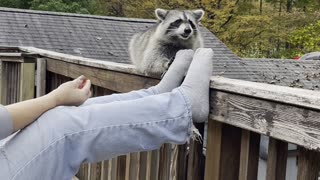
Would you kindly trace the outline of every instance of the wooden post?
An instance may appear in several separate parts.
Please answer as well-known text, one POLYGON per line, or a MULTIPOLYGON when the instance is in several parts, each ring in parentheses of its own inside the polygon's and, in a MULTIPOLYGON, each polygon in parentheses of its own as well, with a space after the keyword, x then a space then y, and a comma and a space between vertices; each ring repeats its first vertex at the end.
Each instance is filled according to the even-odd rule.
POLYGON ((313 150, 308 150, 302 147, 299 147, 300 155, 299 153, 298 166, 298 171, 297 180, 318 180, 319 176, 320 168, 320 152, 312 151, 313 150))
POLYGON ((268 155, 266 180, 285 180, 286 174, 287 157, 288 149, 288 143, 271 138, 270 138, 268 150, 268 155))
POLYGON ((20 82, 20 101, 22 101, 34 98, 35 77, 35 63, 31 63, 23 62, 25 63, 21 63, 21 67, 20 82))
POLYGON ((38 58, 37 61, 37 65, 36 82, 36 97, 38 97, 42 96, 46 94, 46 59, 44 58, 38 58))

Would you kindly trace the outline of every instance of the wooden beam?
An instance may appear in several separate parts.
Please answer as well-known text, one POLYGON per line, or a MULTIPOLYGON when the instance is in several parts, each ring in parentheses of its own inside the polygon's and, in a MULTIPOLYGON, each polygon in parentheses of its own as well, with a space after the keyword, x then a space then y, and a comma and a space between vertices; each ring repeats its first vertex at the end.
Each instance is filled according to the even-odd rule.
POLYGON ((92 84, 112 90, 118 92, 127 92, 138 89, 146 88, 157 84, 160 80, 150 78, 146 78, 142 76, 113 71, 85 66, 82 65, 72 64, 61 61, 51 60, 47 60, 47 70, 51 72, 63 75, 68 77, 75 78, 81 75, 85 75, 87 77, 91 80, 92 84))
POLYGON ((213 91, 212 89, 210 98, 211 104, 211 110, 210 119, 218 121, 242 128, 251 131, 270 136, 278 139, 305 147, 309 149, 316 149, 320 150, 320 139, 318 138, 320 135, 320 126, 318 118, 320 115, 320 111, 276 102, 230 93, 219 91, 213 91))

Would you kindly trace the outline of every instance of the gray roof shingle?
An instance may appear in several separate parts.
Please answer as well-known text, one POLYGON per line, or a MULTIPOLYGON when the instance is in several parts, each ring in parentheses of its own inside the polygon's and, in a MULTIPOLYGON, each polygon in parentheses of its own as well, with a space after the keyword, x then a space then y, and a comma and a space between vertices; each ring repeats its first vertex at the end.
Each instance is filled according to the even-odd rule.
MULTIPOLYGON (((9 8, 0 8, 0 46, 31 46, 44 49, 101 60, 122 63, 130 63, 128 53, 128 43, 132 35, 137 32, 141 31, 155 24, 155 20, 124 18, 100 16, 38 11, 13 9, 9 8)), ((291 60, 249 59, 242 59, 233 54, 219 39, 205 28, 201 28, 206 47, 212 48, 215 53, 213 60, 214 71, 212 75, 217 75, 230 78, 288 86, 319 90, 320 65, 320 61, 295 61, 291 60)))

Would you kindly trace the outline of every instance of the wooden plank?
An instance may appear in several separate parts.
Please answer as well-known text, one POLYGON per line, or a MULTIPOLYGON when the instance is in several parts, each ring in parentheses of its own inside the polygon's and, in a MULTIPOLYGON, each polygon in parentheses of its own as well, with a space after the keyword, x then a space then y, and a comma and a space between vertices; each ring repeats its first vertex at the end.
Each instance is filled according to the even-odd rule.
POLYGON ((92 68, 87 66, 72 64, 61 61, 47 60, 47 70, 55 73, 63 75, 68 77, 75 78, 81 75, 85 75, 87 77, 91 80, 92 84, 112 90, 118 92, 127 92, 138 89, 146 88, 158 84, 159 80, 136 75, 129 74, 113 71, 105 70, 96 68, 92 68))
POLYGON ((8 68, 8 63, 2 62, 1 69, 1 104, 6 105, 8 104, 7 101, 8 84, 7 86, 8 83, 8 71, 7 66, 8 68))
POLYGON ((125 180, 129 180, 130 176, 130 163, 131 159, 130 158, 130 154, 127 154, 126 157, 126 167, 125 176, 125 180))
POLYGON ((287 157, 288 147, 288 143, 271 138, 270 137, 268 151, 267 171, 266 176, 266 180, 285 180, 286 174, 287 157))
POLYGON ((242 129, 225 124, 222 127, 222 137, 221 147, 220 168, 220 180, 225 180, 238 179, 239 175, 240 157, 241 135, 241 130, 242 129))
POLYGON ((113 158, 111 161, 111 165, 112 163, 111 168, 111 180, 117 180, 117 175, 118 177, 117 171, 118 167, 117 169, 118 165, 118 158, 113 158))
POLYGON ((221 147, 222 125, 220 122, 214 121, 209 121, 208 124, 208 132, 206 156, 205 176, 205 180, 219 180, 220 174, 220 167, 221 147))
POLYGON ((44 58, 38 58, 37 61, 37 65, 36 82, 36 97, 38 97, 42 96, 46 94, 46 59, 44 58))
POLYGON ((159 176, 159 180, 169 180, 170 178, 170 173, 171 155, 171 145, 169 144, 164 144, 160 149, 160 155, 159 176))
POLYGON ((260 135, 253 132, 250 132, 246 130, 242 130, 241 141, 240 163, 239 174, 239 180, 255 180, 257 179, 258 171, 259 155, 260 135))
POLYGON ((102 167, 101 163, 91 163, 90 166, 90 178, 88 179, 92 180, 96 180, 101 179, 101 165, 102 167))
POLYGON ((150 178, 151 162, 151 152, 141 152, 140 155, 140 168, 139 179, 142 180, 149 180, 150 178))
POLYGON ((150 179, 154 180, 158 180, 159 176, 158 173, 159 175, 159 168, 160 154, 159 150, 153 150, 151 154, 151 166, 150 175, 150 179))
MULTIPOLYGON (((145 76, 145 75, 137 70, 134 65, 128 64, 118 63, 106 61, 104 61, 88 58, 71 55, 55 52, 36 48, 30 47, 21 47, 20 49, 28 52, 35 53, 48 58, 57 60, 69 63, 88 66, 92 67, 92 69, 97 69, 95 68, 102 69, 116 71, 126 73, 145 76)), ((158 78, 159 80, 159 77, 155 77, 158 78)))
POLYGON ((211 91, 211 95, 210 99, 211 103, 211 110, 210 119, 212 119, 244 129, 273 137, 278 139, 305 147, 309 149, 320 149, 320 125, 318 118, 320 115, 320 111, 311 109, 302 108, 285 104, 245 96, 223 92, 217 91, 211 91))
POLYGON ((131 153, 130 156, 130 170, 129 179, 131 180, 135 180, 139 179, 139 175, 140 163, 140 153, 131 153))
POLYGON ((233 93, 235 94, 239 94, 252 97, 273 101, 309 108, 320 109, 320 91, 315 91, 299 88, 294 88, 290 87, 280 86, 269 84, 246 81, 241 80, 231 79, 220 77, 211 77, 211 82, 210 87, 215 90, 233 93))
POLYGON ((319 152, 308 150, 302 147, 299 147, 300 155, 299 153, 298 166, 298 171, 297 180, 318 180, 320 176, 319 177, 320 167, 320 152, 319 152))
POLYGON ((120 156, 116 159, 118 159, 117 168, 117 180, 125 180, 126 172, 126 155, 121 155, 123 156, 120 156))
POLYGON ((20 86, 20 101, 22 101, 34 98, 35 86, 35 63, 21 63, 20 86))
POLYGON ((185 180, 187 176, 187 149, 188 145, 186 144, 182 145, 178 145, 177 157, 176 174, 176 180, 185 180))

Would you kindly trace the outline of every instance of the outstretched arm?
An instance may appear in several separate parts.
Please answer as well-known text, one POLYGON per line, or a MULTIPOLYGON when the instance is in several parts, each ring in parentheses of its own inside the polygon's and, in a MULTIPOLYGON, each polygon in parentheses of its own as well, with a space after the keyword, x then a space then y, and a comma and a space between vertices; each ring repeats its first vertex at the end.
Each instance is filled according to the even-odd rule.
MULTIPOLYGON (((11 117, 13 129, 13 132, 23 128, 34 121, 42 114, 48 110, 57 106, 62 105, 79 105, 89 98, 91 94, 90 89, 91 84, 89 80, 87 80, 84 76, 80 76, 80 77, 72 81, 67 82, 61 85, 56 89, 48 94, 38 98, 25 101, 6 106, 2 111, 7 110, 8 114, 0 114, 0 122, 0 132, 1 130, 1 121, 5 121, 6 116, 11 117)), ((6 123, 8 124, 8 119, 6 123)))

